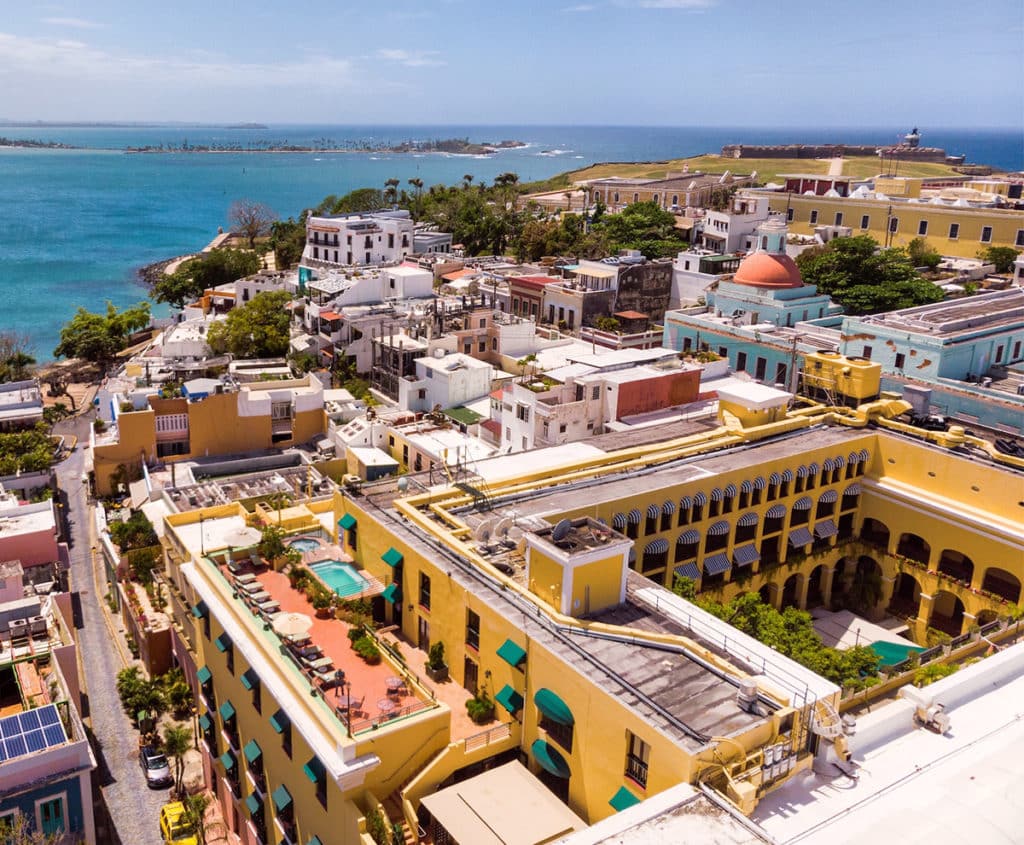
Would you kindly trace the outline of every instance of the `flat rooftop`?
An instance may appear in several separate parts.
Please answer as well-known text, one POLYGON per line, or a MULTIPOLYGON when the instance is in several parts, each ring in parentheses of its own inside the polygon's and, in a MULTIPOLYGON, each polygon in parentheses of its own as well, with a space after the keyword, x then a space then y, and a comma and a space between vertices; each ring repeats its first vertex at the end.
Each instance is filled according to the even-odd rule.
POLYGON ((848 318, 853 322, 890 327, 899 331, 947 339, 963 335, 974 335, 1020 327, 1024 327, 1024 288, 1011 288, 1006 290, 977 295, 956 300, 865 317, 848 318))
POLYGON ((52 504, 47 501, 34 504, 20 505, 16 507, 7 507, 0 509, 0 538, 11 537, 44 531, 54 531, 56 527, 52 504))

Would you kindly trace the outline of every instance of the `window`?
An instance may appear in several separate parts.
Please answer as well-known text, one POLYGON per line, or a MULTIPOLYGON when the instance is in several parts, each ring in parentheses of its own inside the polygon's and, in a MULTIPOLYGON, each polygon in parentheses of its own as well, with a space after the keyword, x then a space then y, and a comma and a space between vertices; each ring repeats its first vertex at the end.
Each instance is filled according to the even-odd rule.
POLYGON ((843 212, 836 212, 835 217, 835 226, 842 226, 844 217, 843 212))
POLYGON ((1016 235, 1015 246, 1020 247, 1024 247, 1024 229, 1018 229, 1016 235))
POLYGON ((982 228, 981 241, 983 243, 990 243, 992 239, 992 226, 985 226, 982 228))
POLYGON ((895 233, 898 231, 899 219, 896 217, 890 217, 888 229, 890 233, 895 233))
POLYGON ((953 240, 958 239, 959 231, 959 223, 951 223, 950 225, 948 238, 953 240))
POLYGON ((864 230, 868 229, 870 225, 870 215, 862 215, 860 223, 860 229, 864 230))
POLYGON ((736 359, 736 369, 739 371, 745 371, 747 362, 747 352, 738 352, 736 359))
POLYGON ((530 410, 529 406, 522 404, 517 404, 517 408, 516 415, 518 419, 524 422, 528 422, 530 417, 530 410))
POLYGON ((995 361, 996 364, 1002 363, 1004 351, 1005 346, 999 345, 996 350, 995 361))
POLYGON ((1016 360, 1020 358, 1021 348, 1021 341, 1016 341, 1014 345, 1013 354, 1013 360, 1016 360))
POLYGON ((425 573, 421 572, 419 576, 419 605, 424 609, 429 610, 431 606, 430 578, 425 573))
POLYGON ((479 652, 480 622, 480 618, 478 614, 471 610, 467 610, 466 633, 466 645, 479 652))
POLYGON ((812 225, 818 222, 818 210, 811 210, 810 212, 809 221, 812 225))
POLYGON ((921 236, 927 235, 928 227, 928 220, 920 220, 918 228, 918 235, 921 236))
POLYGON ((895 368, 899 370, 903 369, 905 365, 905 353, 896 353, 895 358, 895 368))
POLYGON ((872 352, 873 350, 871 346, 865 345, 863 348, 863 353, 862 357, 869 360, 871 359, 872 352))
POLYGON ((572 724, 566 725, 556 722, 552 719, 548 718, 545 714, 541 713, 539 727, 545 731, 551 739, 568 752, 572 752, 574 728, 572 724))
POLYGON ((600 385, 597 385, 592 388, 592 400, 595 401, 600 398, 600 385))
POLYGON ((650 746, 636 735, 631 732, 627 731, 627 750, 625 772, 625 776, 641 787, 646 788, 649 762, 650 746))
POLYGON ((37 827, 44 836, 58 835, 66 832, 65 819, 65 796, 62 794, 36 802, 36 819, 37 827))
POLYGON ((792 222, 795 216, 795 212, 794 208, 790 207, 787 210, 787 221, 792 222))
POLYGON ((787 371, 787 365, 783 363, 777 363, 775 374, 775 383, 779 384, 786 385, 788 372, 787 371))

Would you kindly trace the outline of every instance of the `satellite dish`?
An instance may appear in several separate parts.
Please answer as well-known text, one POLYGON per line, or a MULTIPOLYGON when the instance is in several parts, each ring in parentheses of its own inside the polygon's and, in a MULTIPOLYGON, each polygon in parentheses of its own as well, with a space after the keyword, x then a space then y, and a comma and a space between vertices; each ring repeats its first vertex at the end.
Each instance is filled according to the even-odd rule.
POLYGON ((501 518, 494 527, 494 535, 500 540, 505 540, 513 524, 512 519, 508 517, 501 518))
POLYGON ((564 541, 568 536, 572 529, 572 522, 568 519, 561 519, 555 526, 552 531, 552 538, 554 542, 559 543, 564 541))
POLYGON ((476 528, 473 534, 474 539, 479 543, 486 544, 491 538, 493 527, 493 522, 490 520, 485 520, 476 528))
POLYGON ((397 486, 399 491, 403 492, 407 491, 409 484, 408 478, 403 476, 398 479, 397 486))

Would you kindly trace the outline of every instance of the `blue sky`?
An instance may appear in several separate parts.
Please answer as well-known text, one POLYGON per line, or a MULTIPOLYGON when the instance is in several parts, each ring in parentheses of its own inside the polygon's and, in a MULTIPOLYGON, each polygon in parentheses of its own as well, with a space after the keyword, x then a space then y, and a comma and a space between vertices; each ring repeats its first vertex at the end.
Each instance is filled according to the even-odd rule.
POLYGON ((823 3, 785 0, 550 0, 326 0, 308 5, 266 0, 180 0, 160 4, 146 0, 20 3, 4 0, 0 26, 0 119, 343 123, 845 126, 916 123, 934 126, 1024 126, 1024 0, 823 3))

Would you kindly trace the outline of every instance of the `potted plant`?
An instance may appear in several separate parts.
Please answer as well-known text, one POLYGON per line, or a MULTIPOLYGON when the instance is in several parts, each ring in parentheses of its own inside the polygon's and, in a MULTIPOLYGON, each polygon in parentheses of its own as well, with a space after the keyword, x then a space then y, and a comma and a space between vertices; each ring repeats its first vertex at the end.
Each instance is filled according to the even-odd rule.
POLYGON ((445 651, 443 642, 437 642, 430 646, 428 653, 428 659, 426 665, 426 673, 434 682, 438 683, 442 682, 448 678, 448 666, 445 661, 445 651))
POLYGON ((475 697, 471 698, 466 701, 466 706, 468 714, 472 721, 477 724, 486 724, 493 720, 495 711, 494 702, 487 696, 486 692, 482 692, 475 697))
POLYGON ((318 592, 312 600, 312 604, 319 618, 327 618, 330 614, 330 609, 331 601, 330 596, 322 592, 318 592))

